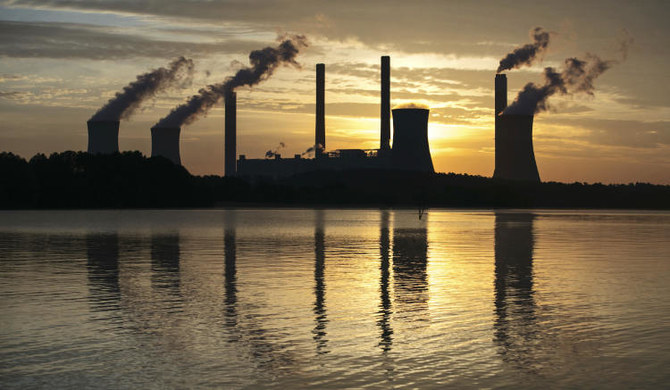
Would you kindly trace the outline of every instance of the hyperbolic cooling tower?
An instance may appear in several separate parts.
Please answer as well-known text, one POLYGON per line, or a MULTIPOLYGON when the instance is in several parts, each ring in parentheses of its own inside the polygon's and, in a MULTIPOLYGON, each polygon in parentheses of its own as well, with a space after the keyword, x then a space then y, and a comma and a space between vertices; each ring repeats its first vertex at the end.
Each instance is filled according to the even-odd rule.
POLYGON ((399 108, 392 110, 393 117, 394 135, 392 153, 392 160, 394 169, 409 171, 429 172, 433 174, 434 170, 428 142, 428 120, 429 110, 417 108, 399 108))
POLYGON ((118 139, 119 125, 119 121, 87 121, 88 131, 88 153, 97 154, 110 154, 119 152, 118 139))
POLYGON ((381 102, 380 125, 380 150, 388 151, 390 147, 390 56, 381 56, 381 102))
POLYGON ((225 129, 224 140, 225 144, 224 149, 225 149, 224 158, 224 170, 225 176, 235 176, 237 172, 236 149, 236 93, 231 91, 226 93, 224 98, 225 112, 225 129))
POLYGON ((513 180, 540 182, 539 175, 534 155, 532 140, 532 133, 533 115, 500 115, 496 121, 496 165, 494 173, 494 178, 513 180))
POLYGON ((153 127, 151 128, 152 146, 151 157, 161 156, 171 160, 174 164, 181 165, 179 142, 180 132, 180 128, 169 128, 153 127))
POLYGON ((507 83, 506 76, 498 73, 495 80, 495 168, 493 176, 495 178, 510 180, 540 182, 540 179, 534 154, 532 140, 532 133, 533 115, 516 115, 502 114, 507 105, 507 83))
POLYGON ((325 133, 325 64, 321 63, 316 64, 316 96, 315 141, 315 156, 319 158, 325 149, 326 144, 325 133))

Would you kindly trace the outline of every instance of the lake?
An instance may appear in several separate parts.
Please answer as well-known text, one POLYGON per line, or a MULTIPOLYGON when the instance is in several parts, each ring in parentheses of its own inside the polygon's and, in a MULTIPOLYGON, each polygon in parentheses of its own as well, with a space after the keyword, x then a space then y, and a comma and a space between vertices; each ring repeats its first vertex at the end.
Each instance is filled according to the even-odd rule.
POLYGON ((629 211, 469 210, 428 209, 420 219, 418 210, 338 209, 219 209, 213 210, 0 211, 0 388, 105 388, 126 389, 203 388, 627 388, 661 388, 670 380, 670 213, 629 211))

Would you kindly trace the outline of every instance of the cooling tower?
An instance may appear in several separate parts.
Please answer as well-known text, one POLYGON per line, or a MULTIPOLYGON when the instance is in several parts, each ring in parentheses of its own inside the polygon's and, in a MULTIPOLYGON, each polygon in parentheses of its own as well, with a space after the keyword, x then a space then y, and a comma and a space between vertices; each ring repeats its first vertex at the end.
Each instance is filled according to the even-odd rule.
POLYGON ((501 179, 524 181, 540 182, 540 179, 534 155, 532 140, 532 133, 533 115, 498 115, 496 119, 495 160, 496 165, 493 177, 501 179))
POLYGON ((231 91, 225 94, 225 132, 224 139, 225 143, 224 150, 225 148, 224 159, 224 170, 225 176, 235 176, 237 172, 236 151, 236 93, 231 91))
POLYGON ((381 102, 380 125, 380 150, 388 151, 390 147, 390 71, 390 56, 381 56, 381 102))
POLYGON ((315 130, 315 153, 316 157, 321 156, 326 145, 325 132, 325 64, 320 63, 316 65, 316 107, 315 130))
POLYGON ((87 121, 88 131, 88 153, 95 154, 110 154, 119 152, 118 139, 119 125, 119 121, 87 121))
POLYGON ((161 156, 171 160, 174 164, 181 165, 179 144, 180 128, 171 128, 153 127, 151 130, 152 146, 151 157, 161 156))
POLYGON ((394 169, 408 171, 429 172, 433 173, 434 169, 430 152, 427 134, 429 109, 408 108, 392 109, 394 133, 392 153, 392 161, 394 169))

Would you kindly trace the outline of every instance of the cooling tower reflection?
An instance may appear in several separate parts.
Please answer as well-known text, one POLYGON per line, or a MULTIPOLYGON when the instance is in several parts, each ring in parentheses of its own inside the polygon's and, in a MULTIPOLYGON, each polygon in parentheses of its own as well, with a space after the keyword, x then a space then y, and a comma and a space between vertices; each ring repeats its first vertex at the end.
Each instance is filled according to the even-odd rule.
POLYGON ((121 291, 119 283, 119 238, 117 233, 97 233, 86 235, 87 265, 89 296, 93 311, 101 311, 118 310, 120 306, 121 295, 121 291))
POLYGON ((428 308, 427 254, 428 248, 427 227, 419 228, 393 228, 393 269, 396 312, 419 312, 426 313, 428 308))
POLYGON ((162 289, 174 296, 180 296, 180 236, 176 233, 168 234, 152 234, 151 239, 151 268, 152 274, 151 278, 152 286, 157 289, 162 289))
POLYGON ((537 351, 533 341, 538 337, 536 311, 533 284, 533 254, 534 246, 533 223, 535 216, 531 213, 495 213, 495 237, 494 241, 495 255, 495 306, 496 318, 494 324, 494 338, 504 361, 523 367, 532 367, 533 354, 537 351))

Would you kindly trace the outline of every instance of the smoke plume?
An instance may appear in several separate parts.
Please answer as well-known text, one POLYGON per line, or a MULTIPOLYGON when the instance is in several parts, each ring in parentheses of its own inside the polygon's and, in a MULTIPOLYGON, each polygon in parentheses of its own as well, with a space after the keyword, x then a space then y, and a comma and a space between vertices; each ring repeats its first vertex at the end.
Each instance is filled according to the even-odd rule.
POLYGON ((284 142, 280 142, 278 146, 271 150, 266 151, 265 156, 266 159, 272 158, 278 155, 279 150, 285 147, 286 146, 284 142))
POLYGON ((530 35, 534 42, 517 48, 503 58, 500 62, 497 73, 507 70, 518 68, 524 65, 531 65, 536 58, 538 54, 542 53, 548 46, 550 39, 550 33, 546 31, 541 27, 537 27, 530 31, 530 35))
POLYGON ((555 94, 563 95, 575 93, 584 93, 592 95, 595 88, 594 80, 618 62, 613 60, 603 60, 593 54, 587 54, 586 59, 570 58, 566 59, 560 73, 550 67, 544 69, 544 85, 539 85, 532 83, 526 84, 516 97, 513 103, 503 111, 503 115, 530 115, 548 110, 549 106, 547 101, 549 97, 555 94))
POLYGON ((111 99, 97 112, 92 116, 90 120, 95 121, 118 121, 121 119, 128 119, 146 99, 153 97, 155 94, 175 85, 185 86, 190 83, 193 75, 194 65, 192 60, 183 57, 179 57, 173 61, 166 67, 159 68, 147 73, 143 74, 137 76, 137 80, 126 86, 111 99))
POLYGON ((303 156, 310 156, 318 150, 322 150, 321 151, 324 149, 323 145, 319 144, 318 144, 311 146, 305 151, 300 155, 303 156))
POLYGON ((198 93, 187 100, 187 102, 175 108, 164 118, 157 123, 155 127, 180 127, 193 122, 200 116, 205 114, 224 97, 227 92, 231 92, 239 86, 253 86, 269 78, 280 65, 291 65, 299 67, 295 59, 301 48, 307 47, 307 39, 301 35, 295 35, 284 39, 277 47, 269 47, 252 51, 249 56, 251 66, 240 69, 234 76, 227 78, 223 83, 212 84, 200 89, 198 93))

